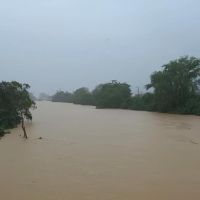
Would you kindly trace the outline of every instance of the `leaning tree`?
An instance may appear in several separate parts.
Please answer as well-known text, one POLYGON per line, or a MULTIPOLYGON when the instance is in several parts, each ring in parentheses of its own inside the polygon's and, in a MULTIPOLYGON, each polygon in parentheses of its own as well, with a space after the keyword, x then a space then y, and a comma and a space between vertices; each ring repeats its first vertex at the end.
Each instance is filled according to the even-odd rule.
POLYGON ((27 84, 22 84, 16 81, 8 82, 4 81, 0 83, 0 117, 1 125, 4 129, 11 128, 12 128, 18 124, 21 123, 22 128, 24 133, 24 138, 28 138, 27 135, 25 127, 25 122, 24 124, 25 119, 32 120, 32 115, 30 111, 31 108, 36 108, 35 103, 31 98, 28 89, 31 87, 27 84))
POLYGON ((27 84, 22 84, 17 82, 13 82, 13 83, 16 87, 17 90, 16 99, 17 110, 16 110, 21 120, 21 124, 24 134, 24 138, 27 138, 27 135, 24 123, 25 119, 32 120, 32 115, 30 111, 30 108, 35 108, 35 103, 30 97, 28 90, 31 87, 27 84))

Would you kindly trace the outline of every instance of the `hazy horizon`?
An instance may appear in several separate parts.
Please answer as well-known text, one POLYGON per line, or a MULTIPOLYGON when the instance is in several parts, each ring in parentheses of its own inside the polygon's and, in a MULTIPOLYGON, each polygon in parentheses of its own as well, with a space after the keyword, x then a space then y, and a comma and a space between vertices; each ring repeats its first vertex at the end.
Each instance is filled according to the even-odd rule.
POLYGON ((1 2, 0 13, 0 21, 1 25, 0 38, 0 42, 1 46, 0 51, 0 79, 8 81, 15 80, 22 82, 28 82, 31 86, 31 91, 37 95, 41 92, 52 94, 58 89, 72 91, 83 86, 93 89, 97 84, 115 80, 130 83, 134 92, 138 86, 142 89, 145 84, 149 82, 149 77, 152 72, 159 70, 162 65, 173 59, 186 55, 199 57, 200 39, 200 29, 199 25, 200 13, 199 11, 200 1, 196 0, 187 1, 185 0, 178 0, 175 2, 171 0, 153 0, 155 1, 139 0, 134 1, 128 0, 106 0, 97 1, 87 0, 83 1, 79 0, 70 1, 62 0, 20 0, 18 1, 8 0, 5 2, 1 2))

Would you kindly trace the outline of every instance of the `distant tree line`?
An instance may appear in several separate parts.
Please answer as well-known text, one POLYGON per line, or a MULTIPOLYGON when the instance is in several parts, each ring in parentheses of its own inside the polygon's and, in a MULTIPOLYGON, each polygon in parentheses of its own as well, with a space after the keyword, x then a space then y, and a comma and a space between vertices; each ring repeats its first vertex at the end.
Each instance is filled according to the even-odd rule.
POLYGON ((131 94, 131 90, 129 85, 125 83, 120 83, 116 81, 112 81, 111 83, 101 84, 96 87, 91 93, 88 88, 83 87, 76 90, 72 93, 60 91, 57 91, 52 97, 52 101, 55 102, 65 102, 84 105, 94 105, 98 108, 127 108, 128 102, 130 100, 131 94))
POLYGON ((0 81, 0 136, 2 136, 5 134, 5 130, 16 127, 20 122, 24 133, 24 137, 27 138, 26 129, 25 130, 24 120, 27 119, 32 120, 32 115, 30 111, 30 107, 35 107, 35 102, 31 99, 31 95, 29 94, 28 89, 31 87, 27 84, 22 84, 15 81, 9 82, 2 81, 1 83, 0 81))
POLYGON ((45 93, 40 93, 38 98, 35 98, 39 101, 51 101, 52 100, 50 95, 49 95, 45 93))
POLYGON ((151 82, 144 87, 148 90, 152 88, 151 92, 147 92, 143 94, 137 94, 135 95, 131 93, 130 85, 126 83, 121 83, 117 81, 113 81, 109 83, 99 84, 94 90, 90 92, 88 88, 83 87, 78 89, 73 93, 58 91, 52 97, 52 102, 67 102, 76 104, 87 105, 93 105, 97 108, 117 108, 148 111, 166 112, 170 113, 193 114, 200 115, 200 94, 199 90, 200 84, 200 59, 193 57, 186 56, 175 60, 171 61, 167 64, 162 66, 162 69, 153 73, 150 78, 151 82))

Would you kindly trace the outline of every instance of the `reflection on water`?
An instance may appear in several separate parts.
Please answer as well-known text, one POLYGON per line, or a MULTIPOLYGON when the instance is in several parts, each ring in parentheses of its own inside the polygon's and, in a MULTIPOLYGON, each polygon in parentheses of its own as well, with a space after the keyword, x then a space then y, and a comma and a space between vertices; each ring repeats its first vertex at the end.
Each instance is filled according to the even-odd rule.
POLYGON ((6 136, 0 142, 0 199, 13 200, 108 200, 177 200, 200 199, 200 136, 199 132, 200 128, 200 117, 192 116, 185 116, 110 109, 106 110, 97 110, 89 106, 80 106, 69 104, 45 102, 38 102, 38 109, 34 111, 34 120, 32 124, 27 124, 29 138, 26 142, 20 135, 23 132, 19 129, 13 130, 12 134, 6 136), (39 137, 44 138, 39 141, 39 137))

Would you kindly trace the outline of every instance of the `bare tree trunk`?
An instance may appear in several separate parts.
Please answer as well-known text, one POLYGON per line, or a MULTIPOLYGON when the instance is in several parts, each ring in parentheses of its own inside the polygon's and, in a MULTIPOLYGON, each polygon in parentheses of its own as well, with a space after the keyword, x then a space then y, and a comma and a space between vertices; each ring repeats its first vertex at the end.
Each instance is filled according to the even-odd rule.
POLYGON ((24 138, 28 139, 26 138, 28 138, 25 127, 24 123, 24 119, 23 115, 21 116, 22 120, 21 123, 24 134, 24 138))

